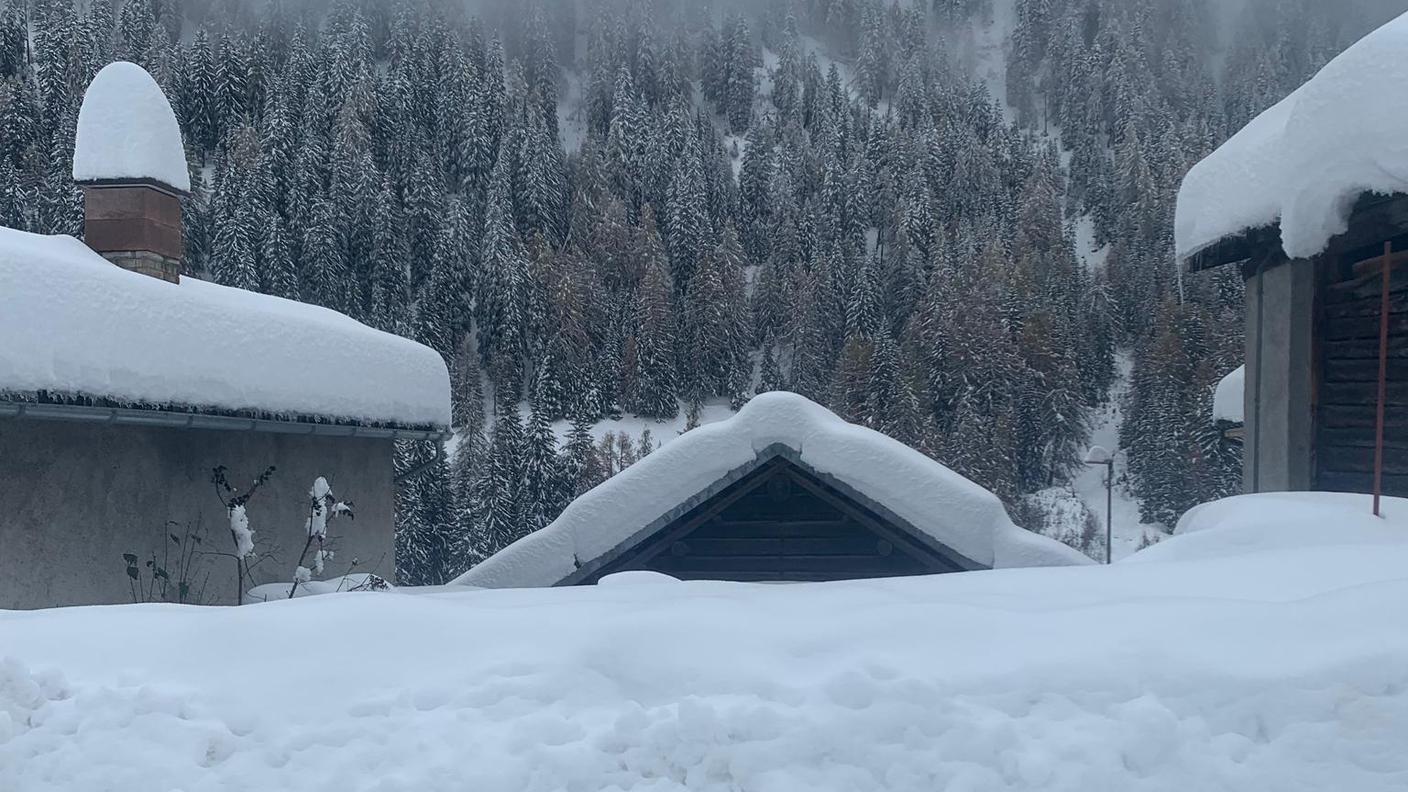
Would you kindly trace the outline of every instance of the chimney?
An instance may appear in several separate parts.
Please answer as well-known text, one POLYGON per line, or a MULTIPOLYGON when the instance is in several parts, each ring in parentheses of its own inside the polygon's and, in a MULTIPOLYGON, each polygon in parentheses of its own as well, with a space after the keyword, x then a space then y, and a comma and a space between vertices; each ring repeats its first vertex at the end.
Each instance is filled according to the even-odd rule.
POLYGON ((119 267, 177 284, 184 254, 181 197, 189 193, 190 183, 180 130, 166 97, 155 81, 140 65, 117 61, 101 69, 87 89, 79 115, 73 175, 83 191, 85 210, 85 240, 89 247, 119 267))
POLYGON ((83 183, 85 226, 85 240, 89 247, 120 267, 177 284, 184 253, 180 196, 169 187, 158 183, 93 183, 83 183))

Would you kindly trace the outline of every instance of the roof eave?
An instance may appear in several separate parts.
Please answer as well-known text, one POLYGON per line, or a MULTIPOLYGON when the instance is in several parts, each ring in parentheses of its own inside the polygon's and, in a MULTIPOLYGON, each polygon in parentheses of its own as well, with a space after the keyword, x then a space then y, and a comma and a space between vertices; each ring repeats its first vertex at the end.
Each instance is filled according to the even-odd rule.
POLYGON ((92 405, 58 404, 0 399, 0 418, 12 418, 98 424, 157 427, 177 429, 198 429, 374 439, 437 441, 449 439, 452 433, 444 428, 409 428, 341 423, 323 423, 154 409, 124 408, 92 405))
POLYGON ((1187 272, 1196 273, 1232 264, 1239 264, 1263 257, 1270 251, 1280 251, 1280 228, 1278 222, 1269 225, 1248 229, 1240 233, 1222 238, 1182 257, 1187 272))

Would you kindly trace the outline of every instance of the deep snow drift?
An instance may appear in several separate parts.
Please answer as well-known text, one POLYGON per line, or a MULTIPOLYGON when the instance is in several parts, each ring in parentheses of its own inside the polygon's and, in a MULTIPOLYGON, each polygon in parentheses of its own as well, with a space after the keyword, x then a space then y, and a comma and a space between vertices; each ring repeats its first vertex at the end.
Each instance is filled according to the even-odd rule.
POLYGON ((1221 239, 1247 229, 1270 225, 1279 220, 1284 252, 1293 259, 1318 255, 1333 236, 1345 231, 1353 201, 1361 192, 1408 192, 1408 139, 1401 131, 1408 120, 1408 93, 1396 89, 1408 80, 1408 14, 1384 25, 1330 61, 1315 77, 1278 104, 1270 108, 1187 173, 1178 197, 1175 226, 1177 254, 1187 257, 1221 239))
POLYGON ((1390 500, 1388 524, 1367 518, 1367 497, 1280 496, 1228 502, 1197 512, 1178 537, 1112 567, 1007 570, 889 581, 772 586, 625 579, 592 588, 333 595, 228 609, 148 605, 0 613, 0 715, 0 789, 15 792, 50 790, 385 790, 505 792, 627 790, 745 790, 761 792, 885 790, 1169 790, 1403 790, 1408 776, 1408 501, 1390 500), (1272 524, 1290 531, 1277 543, 1272 524))
POLYGON ((426 346, 371 328, 332 310, 184 277, 179 285, 121 269, 71 237, 35 235, 0 227, 0 379, 0 392, 49 392, 149 404, 346 419, 414 426, 447 426, 450 418, 449 377, 442 357, 426 346))

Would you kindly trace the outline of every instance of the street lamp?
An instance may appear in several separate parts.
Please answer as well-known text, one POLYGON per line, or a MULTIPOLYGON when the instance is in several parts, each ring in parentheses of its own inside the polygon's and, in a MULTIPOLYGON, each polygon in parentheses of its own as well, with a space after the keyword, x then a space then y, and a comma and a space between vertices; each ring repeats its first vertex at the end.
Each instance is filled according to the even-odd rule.
POLYGON ((1085 465, 1093 465, 1104 466, 1106 470, 1105 486, 1107 491, 1106 529, 1106 565, 1112 564, 1112 495, 1114 458, 1112 454, 1101 446, 1093 446, 1088 451, 1084 460, 1085 465))

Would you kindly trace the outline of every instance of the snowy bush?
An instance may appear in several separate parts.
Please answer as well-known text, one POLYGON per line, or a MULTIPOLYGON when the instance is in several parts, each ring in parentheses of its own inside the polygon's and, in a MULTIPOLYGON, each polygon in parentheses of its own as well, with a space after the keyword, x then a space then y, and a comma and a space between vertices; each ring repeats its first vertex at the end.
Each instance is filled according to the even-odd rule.
POLYGON ((169 520, 155 540, 161 549, 151 549, 142 553, 126 552, 123 556, 133 603, 156 602, 191 604, 204 604, 210 601, 207 590, 213 553, 205 549, 205 533, 201 523, 183 525, 169 520))
POLYGON ((354 518, 352 502, 337 501, 325 477, 318 476, 309 489, 309 512, 305 523, 306 541, 294 573, 287 597, 294 597, 300 585, 309 583, 315 576, 323 573, 325 562, 333 557, 333 552, 327 548, 329 521, 336 517, 344 516, 350 519, 354 518), (312 567, 305 566, 305 561, 309 561, 310 550, 312 567))
POLYGON ((257 476, 253 483, 242 492, 230 485, 225 465, 212 469, 211 482, 222 505, 226 508, 234 550, 231 555, 236 565, 237 593, 235 603, 244 601, 245 585, 250 576, 255 550, 254 530, 250 526, 245 506, 258 490, 271 479, 277 468, 270 466, 257 476))
POLYGON ((1053 487, 1032 494, 1021 499, 1013 510, 1013 520, 1030 531, 1052 538, 1078 550, 1093 559, 1104 562, 1105 556, 1105 534, 1102 522, 1070 488, 1053 487))

